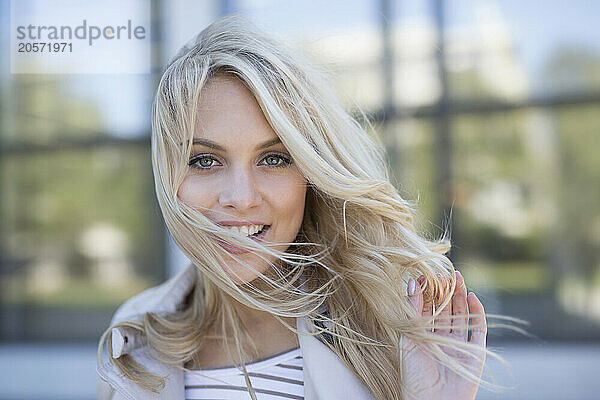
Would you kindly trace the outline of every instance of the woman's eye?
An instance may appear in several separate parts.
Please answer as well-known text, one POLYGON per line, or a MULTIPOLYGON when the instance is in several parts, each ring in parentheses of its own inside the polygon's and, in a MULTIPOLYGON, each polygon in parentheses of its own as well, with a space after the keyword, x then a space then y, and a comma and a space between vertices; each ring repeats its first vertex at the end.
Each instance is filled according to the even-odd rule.
POLYGON ((291 164, 290 163, 290 159, 287 158, 283 156, 275 154, 272 154, 265 157, 264 160, 266 164, 267 165, 273 167, 279 167, 283 166, 291 164))
POLYGON ((196 166, 202 169, 207 169, 212 167, 215 166, 218 161, 211 156, 205 155, 201 155, 203 156, 197 156, 192 158, 189 163, 190 166, 196 166))
MULTIPOLYGON (((188 165, 201 169, 210 169, 216 166, 223 165, 216 159, 210 155, 198 155, 191 158, 188 165)), ((274 154, 270 154, 263 158, 261 164, 270 167, 283 167, 291 164, 291 160, 283 155, 274 154)))

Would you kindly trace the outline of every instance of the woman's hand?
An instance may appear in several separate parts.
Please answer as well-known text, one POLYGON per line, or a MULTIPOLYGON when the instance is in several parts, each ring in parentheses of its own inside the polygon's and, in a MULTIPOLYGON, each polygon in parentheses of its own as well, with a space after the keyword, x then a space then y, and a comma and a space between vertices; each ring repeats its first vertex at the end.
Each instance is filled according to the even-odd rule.
MULTIPOLYGON (((426 346, 420 345, 405 337, 401 337, 401 345, 403 357, 402 368, 402 378, 407 388, 405 395, 407 399, 430 400, 474 400, 479 385, 464 378, 438 362, 431 356, 426 346)), ((457 329, 436 329, 435 334, 452 338, 475 345, 471 355, 462 353, 451 348, 441 347, 448 356, 460 362, 471 372, 481 378, 485 357, 485 352, 487 328, 485 317, 484 307, 472 291, 467 297, 466 287, 462 276, 457 270, 456 275, 456 288, 452 299, 438 317, 441 325, 456 325, 457 329), (480 314, 472 317, 474 327, 469 341, 466 326, 469 317, 455 318, 448 318, 454 315, 467 315, 470 314, 480 314)), ((424 316, 431 316, 433 312, 432 304, 423 304, 423 296, 421 287, 424 282, 423 277, 416 281, 409 282, 409 300, 417 312, 424 316), (412 291, 413 283, 415 289, 412 291)))

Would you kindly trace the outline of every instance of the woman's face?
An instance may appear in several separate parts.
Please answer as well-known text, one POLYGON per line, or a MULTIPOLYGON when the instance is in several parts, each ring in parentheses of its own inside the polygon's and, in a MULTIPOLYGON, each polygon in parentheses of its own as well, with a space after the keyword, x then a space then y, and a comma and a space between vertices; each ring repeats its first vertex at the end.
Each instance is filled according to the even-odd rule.
MULTIPOLYGON (((276 250, 285 251, 289 245, 277 243, 288 243, 294 241, 302 222, 305 202, 306 180, 300 173, 287 150, 267 121, 252 93, 235 77, 218 76, 209 81, 201 91, 193 148, 186 175, 177 195, 185 203, 197 209, 213 222, 260 241, 276 250)), ((267 270, 268 264, 255 254, 229 244, 218 242, 223 249, 244 261, 261 273, 267 270)), ((257 275, 227 255, 225 270, 237 284, 251 282, 257 275)))

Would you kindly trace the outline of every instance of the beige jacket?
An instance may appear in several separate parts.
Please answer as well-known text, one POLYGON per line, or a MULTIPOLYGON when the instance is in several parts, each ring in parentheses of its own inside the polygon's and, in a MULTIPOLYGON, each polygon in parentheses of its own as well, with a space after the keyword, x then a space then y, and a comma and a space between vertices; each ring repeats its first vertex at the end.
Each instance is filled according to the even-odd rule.
MULTIPOLYGON (((148 370, 156 374, 167 377, 165 389, 158 395, 143 389, 129 380, 109 361, 104 361, 98 365, 97 370, 100 377, 98 388, 98 398, 102 400, 157 400, 162 399, 184 400, 184 386, 182 369, 163 364, 150 356, 142 339, 132 330, 125 328, 114 328, 112 334, 113 357, 117 358, 127 353, 148 370)), ((303 358, 305 400, 333 400, 338 399, 375 400, 374 396, 344 364, 337 356, 313 335, 298 335, 303 358)), ((113 318, 112 323, 141 319, 146 312, 165 313, 175 311, 195 284, 197 275, 195 267, 192 265, 161 285, 147 290, 129 300, 120 307, 113 318)), ((301 319, 297 319, 297 329, 302 332, 309 332, 309 326, 301 319)))

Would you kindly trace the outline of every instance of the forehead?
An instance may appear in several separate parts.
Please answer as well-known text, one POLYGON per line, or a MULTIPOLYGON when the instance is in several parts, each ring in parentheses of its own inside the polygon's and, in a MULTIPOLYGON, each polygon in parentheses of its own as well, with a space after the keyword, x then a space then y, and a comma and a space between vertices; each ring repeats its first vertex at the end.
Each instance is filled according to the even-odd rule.
POLYGON ((231 142, 239 145, 264 141, 268 139, 276 138, 277 135, 268 122, 252 92, 238 78, 231 76, 218 76, 212 78, 203 88, 200 95, 195 127, 194 138, 208 139, 219 142, 231 142))

